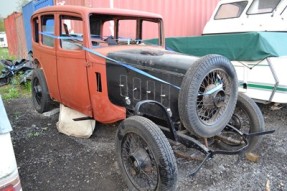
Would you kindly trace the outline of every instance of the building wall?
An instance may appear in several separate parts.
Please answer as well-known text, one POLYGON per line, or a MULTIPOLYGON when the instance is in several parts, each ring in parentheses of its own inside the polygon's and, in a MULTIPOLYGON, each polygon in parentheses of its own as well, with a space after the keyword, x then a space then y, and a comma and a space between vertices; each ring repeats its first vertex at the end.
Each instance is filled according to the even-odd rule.
POLYGON ((204 27, 206 23, 209 19, 211 15, 219 0, 182 0, 178 1, 172 0, 54 0, 54 4, 73 5, 81 5, 89 7, 110 7, 128 9, 138 10, 152 12, 157 13, 162 15, 165 23, 165 37, 182 36, 194 36, 201 35, 204 27))

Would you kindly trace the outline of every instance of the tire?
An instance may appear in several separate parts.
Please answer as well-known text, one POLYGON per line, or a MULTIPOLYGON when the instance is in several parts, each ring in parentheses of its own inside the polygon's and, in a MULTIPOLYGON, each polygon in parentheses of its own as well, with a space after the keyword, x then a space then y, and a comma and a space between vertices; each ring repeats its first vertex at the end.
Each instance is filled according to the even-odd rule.
MULTIPOLYGON (((250 98, 242 93, 239 93, 236 108, 232 118, 230 122, 229 123, 241 131, 245 133, 249 133, 260 132, 265 131, 265 124, 263 115, 256 103, 250 98)), ((250 145, 246 148, 245 152, 248 152, 253 151, 257 148, 260 143, 262 139, 262 136, 253 136, 248 139, 250 145)), ((218 142, 218 144, 222 149, 229 150, 236 150, 241 148, 244 144, 240 145, 232 143, 229 142, 225 140, 222 140, 218 142)), ((234 139, 240 141, 240 137, 237 136, 228 129, 227 130, 223 130, 222 135, 226 136, 226 137, 234 139)))
POLYGON ((120 169, 126 182, 130 190, 176 190, 177 176, 178 172, 177 167, 176 160, 170 145, 167 139, 157 125, 148 119, 140 116, 133 116, 123 121, 119 126, 116 137, 116 152, 120 169))
POLYGON ((37 112, 42 113, 48 111, 52 109, 54 105, 54 103, 51 99, 49 94, 45 78, 42 70, 38 68, 33 70, 32 79, 32 99, 33 105, 37 112))
POLYGON ((188 70, 182 82, 178 100, 178 108, 181 121, 186 129, 200 137, 212 137, 221 132, 230 120, 236 104, 238 89, 238 83, 235 69, 228 59, 219 55, 208 55, 197 60, 188 70))

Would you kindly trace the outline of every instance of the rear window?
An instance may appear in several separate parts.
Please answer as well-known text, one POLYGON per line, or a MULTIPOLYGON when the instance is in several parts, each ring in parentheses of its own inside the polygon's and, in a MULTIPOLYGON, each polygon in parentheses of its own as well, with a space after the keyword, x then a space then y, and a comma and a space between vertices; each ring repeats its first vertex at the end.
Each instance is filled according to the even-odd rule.
POLYGON ((214 19, 216 20, 225 19, 236 18, 240 17, 243 11, 244 10, 248 3, 247 1, 240 1, 242 2, 238 2, 222 4, 219 8, 216 14, 214 19))

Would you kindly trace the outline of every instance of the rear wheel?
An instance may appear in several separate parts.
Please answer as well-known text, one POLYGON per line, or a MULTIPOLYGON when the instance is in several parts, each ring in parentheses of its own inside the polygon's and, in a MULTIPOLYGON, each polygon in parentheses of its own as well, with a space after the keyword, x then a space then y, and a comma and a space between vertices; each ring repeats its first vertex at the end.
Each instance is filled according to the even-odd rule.
POLYGON ((53 101, 51 99, 48 90, 45 78, 42 70, 37 68, 33 70, 32 79, 32 100, 34 108, 40 113, 42 113, 51 110, 54 106, 55 105, 53 101))
POLYGON ((116 141, 116 150, 120 169, 127 183, 130 190, 175 190, 177 181, 177 167, 175 158, 173 152, 167 139, 157 125, 148 119, 140 116, 134 116, 125 120, 121 123, 117 132, 116 141))
MULTIPOLYGON (((239 130, 244 133, 249 133, 260 132, 265 131, 265 127, 264 118, 258 106, 252 99, 245 95, 239 92, 236 108, 234 113, 229 123, 229 124, 233 126, 239 130)), ((219 139, 218 144, 221 148, 228 150, 234 150, 239 149, 245 145, 240 136, 239 136, 229 128, 227 128, 222 131, 221 136, 224 138, 219 139)), ((256 149, 260 142, 261 142, 262 136, 253 136, 248 139, 250 145, 246 148, 246 152, 252 151, 252 150, 256 149)))
POLYGON ((230 120, 236 104, 237 96, 237 78, 235 70, 233 66, 227 58, 219 55, 208 55, 198 60, 188 69, 182 82, 180 93, 179 92, 178 106, 180 117, 183 124, 189 131, 194 133, 199 136, 204 137, 212 137, 221 132, 230 120))

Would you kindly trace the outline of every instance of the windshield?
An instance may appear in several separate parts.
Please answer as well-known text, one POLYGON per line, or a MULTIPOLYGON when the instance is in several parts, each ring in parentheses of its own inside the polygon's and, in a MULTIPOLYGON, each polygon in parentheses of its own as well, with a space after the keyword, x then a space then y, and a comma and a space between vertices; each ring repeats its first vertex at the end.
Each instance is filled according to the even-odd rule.
POLYGON ((254 0, 251 5, 249 9, 248 10, 247 14, 257 14, 268 13, 272 13, 277 6, 280 2, 282 0, 254 0))
POLYGON ((161 19, 151 19, 118 16, 106 15, 92 14, 90 17, 90 32, 91 42, 93 47, 98 47, 114 45, 131 45, 129 44, 140 45, 148 44, 157 45, 161 45, 162 42, 159 40, 161 37, 161 19))
POLYGON ((216 20, 223 19, 235 18, 240 17, 243 11, 247 5, 248 3, 248 1, 242 1, 238 2, 222 4, 219 8, 216 14, 214 19, 216 20))

